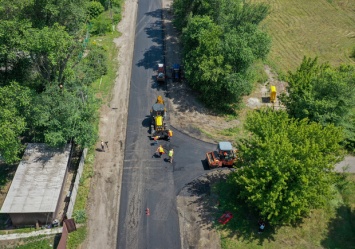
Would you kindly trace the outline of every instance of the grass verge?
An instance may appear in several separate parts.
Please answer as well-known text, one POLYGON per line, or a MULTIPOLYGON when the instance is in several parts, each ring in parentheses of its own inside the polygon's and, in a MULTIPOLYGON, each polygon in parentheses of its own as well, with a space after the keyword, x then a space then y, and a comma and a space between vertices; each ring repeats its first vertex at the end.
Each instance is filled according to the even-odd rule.
POLYGON ((92 83, 92 87, 97 94, 97 95, 105 104, 111 101, 112 95, 111 91, 114 85, 117 74, 118 65, 117 56, 118 50, 115 43, 112 41, 116 38, 120 36, 120 32, 115 31, 111 33, 103 36, 92 37, 90 42, 96 45, 102 46, 107 52, 108 59, 107 60, 107 70, 108 68, 107 74, 103 76, 99 79, 92 83))

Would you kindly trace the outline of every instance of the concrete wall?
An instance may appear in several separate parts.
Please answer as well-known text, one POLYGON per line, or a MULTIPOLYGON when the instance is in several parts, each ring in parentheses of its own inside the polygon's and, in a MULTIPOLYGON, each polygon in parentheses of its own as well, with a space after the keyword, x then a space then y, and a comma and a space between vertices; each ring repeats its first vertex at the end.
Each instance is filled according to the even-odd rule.
POLYGON ((16 226, 31 225, 35 226, 37 221, 39 221, 41 226, 42 225, 51 224, 54 216, 54 213, 12 213, 14 214, 9 214, 10 217, 13 225, 16 226))
POLYGON ((73 211, 77 194, 79 186, 79 182, 83 172, 84 164, 85 159, 87 154, 87 149, 86 147, 83 151, 79 164, 74 184, 72 189, 69 203, 67 211, 67 217, 68 219, 72 218, 73 211))

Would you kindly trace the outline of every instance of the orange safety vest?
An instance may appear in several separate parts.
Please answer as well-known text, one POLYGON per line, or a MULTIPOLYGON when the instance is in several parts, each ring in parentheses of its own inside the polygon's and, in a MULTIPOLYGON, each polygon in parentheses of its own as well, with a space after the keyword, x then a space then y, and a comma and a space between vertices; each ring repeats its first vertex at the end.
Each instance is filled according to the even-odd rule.
POLYGON ((170 129, 168 132, 168 136, 171 137, 173 136, 173 133, 170 129))

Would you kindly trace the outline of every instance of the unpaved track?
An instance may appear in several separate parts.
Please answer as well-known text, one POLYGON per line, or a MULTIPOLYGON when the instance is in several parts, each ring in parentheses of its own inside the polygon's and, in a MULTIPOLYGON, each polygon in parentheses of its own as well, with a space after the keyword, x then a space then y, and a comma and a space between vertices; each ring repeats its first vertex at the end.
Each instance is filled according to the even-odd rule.
POLYGON ((103 249, 116 248, 118 216, 120 185, 122 175, 124 150, 127 120, 128 100, 129 93, 133 50, 134 46, 134 35, 136 19, 137 1, 133 0, 126 0, 124 5, 123 18, 118 26, 118 30, 123 34, 115 42, 119 49, 118 62, 120 66, 112 94, 112 99, 109 105, 102 106, 100 121, 100 138, 104 141, 108 141, 109 149, 104 152, 96 152, 95 158, 94 175, 91 185, 88 204, 88 237, 81 248, 103 249))

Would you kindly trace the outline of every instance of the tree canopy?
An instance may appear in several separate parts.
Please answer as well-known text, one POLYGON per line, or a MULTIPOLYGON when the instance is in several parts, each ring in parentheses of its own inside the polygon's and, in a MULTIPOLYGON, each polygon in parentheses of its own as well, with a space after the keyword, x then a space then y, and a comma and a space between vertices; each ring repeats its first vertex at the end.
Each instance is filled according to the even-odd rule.
POLYGON ((254 75, 251 67, 255 61, 265 58, 269 51, 271 43, 270 37, 259 29, 258 25, 266 16, 268 12, 268 6, 264 4, 248 4, 238 0, 214 0, 194 1, 176 0, 174 3, 175 24, 182 32, 183 56, 183 61, 186 79, 193 89, 197 90, 200 94, 200 98, 208 105, 213 106, 228 106, 231 104, 238 103, 243 95, 250 93, 253 85, 254 75), (220 100, 223 95, 223 101, 220 100))
MULTIPOLYGON (((95 10, 88 10, 91 0, 52 0, 48 1, 16 0, 9 0, 0 2, 0 101, 3 109, 0 115, 1 138, 0 147, 0 155, 7 162, 13 162, 19 159, 20 154, 23 148, 22 144, 23 140, 30 142, 42 142, 54 146, 59 146, 71 140, 82 146, 89 146, 97 140, 97 127, 96 129, 98 102, 89 85, 107 72, 107 58, 105 49, 95 44, 82 46, 83 41, 88 39, 88 29, 86 25, 89 19, 89 14, 99 15, 104 9, 99 2, 92 4, 98 7, 98 12, 91 13, 95 10)), ((119 7, 119 1, 112 1, 111 6, 119 7)), ((111 7, 105 3, 106 8, 111 7)))
POLYGON ((27 124, 26 119, 29 115, 30 111, 30 105, 32 101, 33 96, 33 92, 29 88, 20 86, 17 82, 13 82, 9 85, 4 87, 0 87, 0 104, 1 108, 0 115, 0 155, 5 161, 9 162, 13 162, 19 159, 18 156, 22 149, 21 141, 19 137, 26 131, 27 124))
POLYGON ((331 187, 333 180, 333 166, 342 159, 342 150, 339 144, 343 138, 341 129, 331 124, 326 126, 307 120, 299 120, 289 117, 287 112, 268 109, 253 112, 249 114, 245 123, 245 128, 250 134, 250 138, 243 141, 239 144, 239 158, 237 165, 239 169, 231 174, 228 181, 234 185, 237 198, 243 200, 272 224, 286 224, 297 221, 309 213, 312 208, 321 207, 332 194, 331 187))
POLYGON ((332 124, 343 127, 346 135, 346 141, 348 146, 355 148, 355 68, 349 65, 345 65, 335 68, 326 63, 318 64, 317 59, 304 58, 302 63, 295 73, 289 72, 287 80, 289 83, 287 87, 287 94, 281 95, 281 100, 286 107, 289 114, 293 117, 301 119, 307 118, 311 121, 317 122, 323 125, 332 124))

